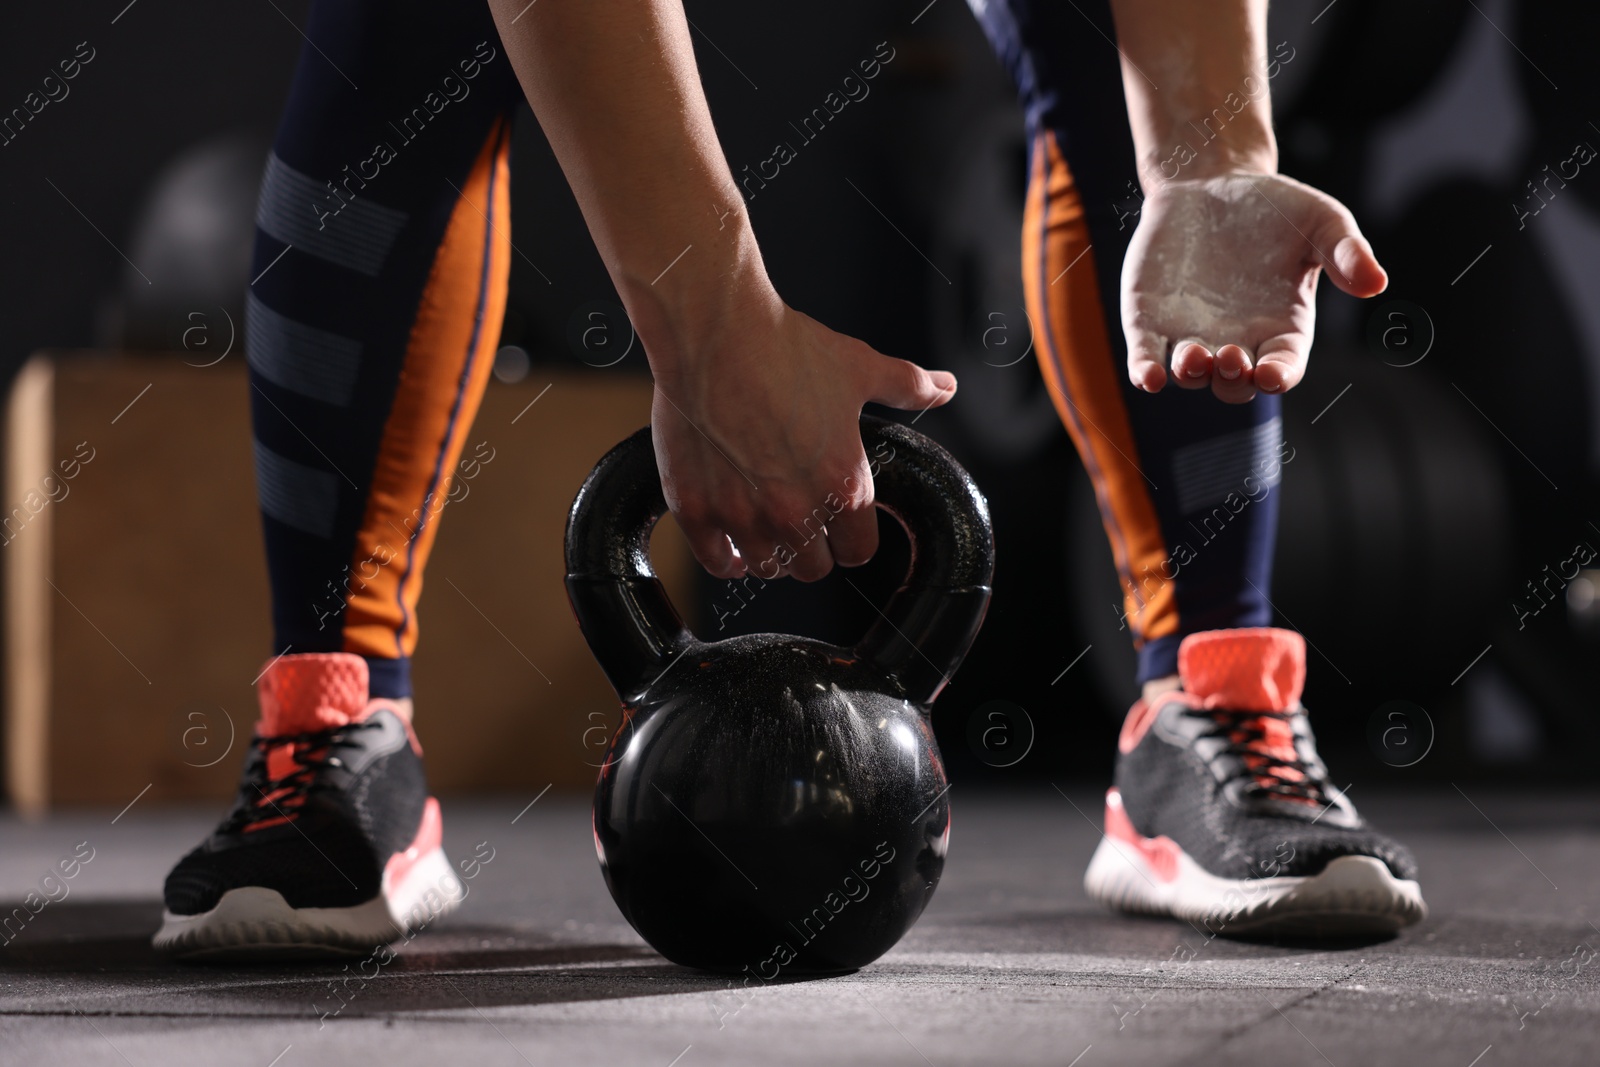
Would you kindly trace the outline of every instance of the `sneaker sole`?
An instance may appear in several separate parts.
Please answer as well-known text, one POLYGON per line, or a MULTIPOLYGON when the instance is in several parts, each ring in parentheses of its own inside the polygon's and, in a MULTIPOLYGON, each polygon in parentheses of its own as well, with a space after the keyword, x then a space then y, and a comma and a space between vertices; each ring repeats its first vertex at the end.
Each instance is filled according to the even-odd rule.
POLYGON ((417 842, 426 842, 426 851, 417 843, 392 857, 386 866, 380 894, 356 906, 327 908, 292 908, 278 891, 255 885, 226 891, 211 910, 195 915, 176 915, 167 910, 151 944, 158 950, 186 960, 240 960, 299 959, 364 956, 456 909, 466 892, 438 842, 438 803, 430 797, 417 842))
POLYGON ((1144 838, 1131 828, 1121 810, 1120 798, 1113 789, 1108 795, 1107 830, 1087 869, 1084 885, 1091 898, 1123 912, 1168 916, 1205 925, 1208 929, 1230 936, 1286 935, 1335 938, 1391 934, 1426 917, 1427 910, 1417 881, 1395 878, 1380 859, 1352 854, 1333 859, 1318 875, 1229 880, 1209 873, 1168 837, 1144 838))

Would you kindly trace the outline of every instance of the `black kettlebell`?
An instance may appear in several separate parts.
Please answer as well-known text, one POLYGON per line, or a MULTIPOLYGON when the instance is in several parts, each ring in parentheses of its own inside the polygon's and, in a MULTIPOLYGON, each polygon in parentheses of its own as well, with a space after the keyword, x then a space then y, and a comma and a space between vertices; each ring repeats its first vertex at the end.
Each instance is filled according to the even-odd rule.
POLYGON ((587 478, 572 506, 566 533, 567 591, 582 632, 623 703, 624 721, 610 743, 596 789, 592 829, 606 885, 628 921, 660 954, 681 965, 760 978, 847 971, 866 965, 890 949, 921 915, 941 876, 949 833, 948 787, 928 708, 960 663, 981 626, 990 595, 994 551, 987 503, 967 473, 940 446, 905 426, 864 416, 861 436, 874 469, 877 502, 905 527, 913 548, 909 574, 874 625, 852 650, 798 636, 765 633, 705 643, 688 631, 650 567, 650 531, 666 509, 648 427, 607 453, 587 478))

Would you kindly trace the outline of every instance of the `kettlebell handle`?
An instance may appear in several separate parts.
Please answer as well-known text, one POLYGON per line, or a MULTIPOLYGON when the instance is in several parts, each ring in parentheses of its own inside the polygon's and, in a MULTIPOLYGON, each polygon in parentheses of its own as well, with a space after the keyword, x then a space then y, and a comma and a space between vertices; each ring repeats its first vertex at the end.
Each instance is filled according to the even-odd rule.
MULTIPOLYGON (((873 465, 876 503, 900 521, 911 544, 911 562, 905 580, 853 651, 893 681, 907 701, 930 705, 959 665, 981 626, 990 596, 993 568, 992 528, 986 500, 965 470, 942 447, 907 426, 870 416, 861 417, 862 442, 873 465)), ((579 624, 609 681, 625 701, 642 694, 678 656, 699 643, 685 625, 651 566, 649 536, 666 509, 650 428, 646 426, 607 453, 587 477, 570 510, 565 539, 568 596, 579 624)))

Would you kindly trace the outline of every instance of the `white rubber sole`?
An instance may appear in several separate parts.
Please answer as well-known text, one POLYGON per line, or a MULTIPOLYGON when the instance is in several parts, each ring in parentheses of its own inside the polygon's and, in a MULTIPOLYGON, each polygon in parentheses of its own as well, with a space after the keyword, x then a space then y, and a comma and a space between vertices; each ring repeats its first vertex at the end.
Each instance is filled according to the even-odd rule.
POLYGON ((364 956, 456 909, 466 892, 441 848, 436 847, 416 859, 392 884, 387 871, 381 894, 361 904, 342 908, 292 908, 278 891, 261 887, 241 887, 226 892, 211 910, 190 917, 164 913, 162 928, 153 937, 154 948, 187 959, 245 958, 250 959, 364 956))
POLYGON ((1275 934, 1328 937, 1351 937, 1393 933, 1425 917, 1427 910, 1417 881, 1396 879, 1381 860, 1366 856, 1339 856, 1315 876, 1227 879, 1210 874, 1172 842, 1161 839, 1166 851, 1160 870, 1147 859, 1147 850, 1107 834, 1098 847, 1084 877, 1089 896, 1119 911, 1176 917, 1195 923, 1216 934, 1252 936, 1275 934))

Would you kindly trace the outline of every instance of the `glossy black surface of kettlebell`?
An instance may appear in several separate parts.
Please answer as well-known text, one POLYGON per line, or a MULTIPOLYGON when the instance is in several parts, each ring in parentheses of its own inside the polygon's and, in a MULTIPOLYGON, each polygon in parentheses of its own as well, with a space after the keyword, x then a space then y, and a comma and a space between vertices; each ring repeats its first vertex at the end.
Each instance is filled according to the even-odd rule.
POLYGON ((994 553, 987 504, 969 476, 942 448, 905 426, 864 416, 862 438, 872 462, 877 501, 906 527, 913 551, 907 579, 853 650, 794 635, 760 634, 702 643, 687 630, 649 565, 649 532, 666 509, 648 427, 602 458, 572 504, 566 536, 569 599, 590 646, 623 703, 625 720, 610 743, 597 785, 593 817, 594 839, 606 883, 623 914, 646 941, 674 963, 760 979, 845 971, 864 966, 890 949, 921 915, 942 873, 950 825, 947 782, 927 711, 978 633, 990 595, 994 553))

